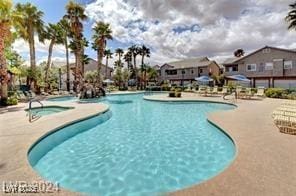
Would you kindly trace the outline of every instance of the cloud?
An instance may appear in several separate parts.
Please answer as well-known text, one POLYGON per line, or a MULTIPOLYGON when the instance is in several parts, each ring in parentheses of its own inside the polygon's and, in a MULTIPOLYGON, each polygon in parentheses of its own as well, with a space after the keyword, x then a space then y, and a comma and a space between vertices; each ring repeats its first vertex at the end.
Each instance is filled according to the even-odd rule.
POLYGON ((288 11, 288 6, 291 0, 264 0, 260 1, 250 0, 243 1, 231 0, 222 0, 218 1, 212 0, 205 1, 199 0, 153 0, 137 1, 111 0, 107 1, 101 0, 97 0, 86 7, 87 14, 91 20, 96 21, 102 20, 111 24, 114 34, 114 38, 121 43, 138 43, 148 45, 152 50, 151 63, 162 63, 177 59, 200 56, 204 55, 214 57, 231 56, 236 48, 242 48, 247 51, 251 51, 267 45, 278 46, 289 48, 295 47, 291 40, 295 39, 295 32, 288 32, 284 18, 288 11), (176 29, 183 29, 177 33, 176 29), (194 25, 196 30, 193 29, 194 25))

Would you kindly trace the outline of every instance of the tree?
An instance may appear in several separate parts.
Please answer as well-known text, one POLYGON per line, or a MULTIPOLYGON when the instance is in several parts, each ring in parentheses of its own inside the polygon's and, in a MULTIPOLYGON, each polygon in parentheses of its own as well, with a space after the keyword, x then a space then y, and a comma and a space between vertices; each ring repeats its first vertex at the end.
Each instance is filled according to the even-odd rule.
MULTIPOLYGON (((98 22, 94 25, 96 26, 93 29, 94 33, 92 38, 93 40, 93 49, 97 51, 97 59, 98 63, 97 72, 100 73, 101 73, 102 62, 104 54, 104 52, 106 48, 106 41, 112 39, 112 31, 110 27, 110 24, 102 22, 98 22)), ((98 77, 98 83, 100 86, 100 80, 98 77)))
POLYGON ((106 65, 105 74, 105 78, 107 78, 108 72, 107 74, 108 70, 108 62, 110 58, 114 58, 112 56, 113 54, 110 49, 108 49, 104 51, 104 55, 106 59, 106 65))
POLYGON ((5 55, 4 51, 5 53, 6 44, 10 45, 10 41, 11 33, 10 29, 13 22, 13 13, 12 8, 13 4, 11 0, 1 0, 0 3, 0 82, 1 86, 0 103, 2 105, 6 105, 8 97, 8 83, 7 64, 5 55))
MULTIPOLYGON (((35 42, 34 37, 36 32, 40 41, 43 42, 44 40, 44 23, 42 19, 44 13, 43 12, 38 10, 36 6, 35 6, 30 3, 22 4, 18 3, 15 7, 17 14, 18 12, 21 16, 17 18, 18 22, 16 26, 15 24, 16 30, 19 36, 29 43, 30 55, 30 65, 33 72, 36 68, 36 63, 35 46, 35 42)), ((36 83, 35 85, 36 81, 34 79, 30 78, 30 85, 34 90, 36 83)))
POLYGON ((132 70, 132 53, 129 51, 127 51, 124 56, 123 58, 124 60, 127 64, 127 66, 128 70, 132 70))
POLYGON ((83 33, 82 35, 83 29, 83 23, 81 23, 87 19, 87 17, 85 14, 85 10, 83 6, 79 4, 72 1, 68 1, 70 2, 66 5, 66 15, 63 17, 69 22, 70 30, 70 36, 72 39, 72 49, 74 50, 75 60, 75 73, 74 78, 75 76, 74 87, 77 94, 78 90, 77 85, 79 84, 79 80, 81 83, 82 75, 81 69, 82 67, 82 62, 81 58, 83 57, 82 52, 83 43, 82 38, 83 40, 83 33))
POLYGON ((66 18, 62 19, 61 19, 58 24, 60 26, 61 32, 63 39, 63 45, 65 46, 66 56, 66 83, 67 91, 70 91, 70 72, 69 55, 68 38, 70 29, 69 22, 66 18))
MULTIPOLYGON (((146 57, 150 57, 150 49, 148 48, 144 45, 141 45, 143 46, 139 48, 139 54, 140 54, 142 58, 141 63, 141 74, 142 82, 144 79, 144 88, 146 88, 146 74, 147 76, 146 67, 147 67, 145 63, 144 62, 144 58, 146 57)), ((143 85, 141 82, 141 87, 142 89, 143 85)))
POLYGON ((147 75, 148 81, 157 81, 158 75, 158 74, 157 70, 151 67, 148 67, 147 70, 147 75))
POLYGON ((234 52, 234 56, 239 58, 240 57, 244 56, 244 52, 245 53, 243 49, 238 49, 234 52))
MULTIPOLYGON (((45 72, 45 76, 44 81, 46 86, 47 85, 49 76, 49 72, 51 67, 51 61, 53 49, 54 44, 63 44, 64 42, 63 37, 63 33, 60 25, 56 24, 52 24, 50 23, 46 28, 46 39, 49 39, 50 41, 48 53, 48 58, 46 67, 45 72)), ((49 89, 45 88, 46 91, 49 89)))
POLYGON ((123 49, 119 48, 118 47, 115 51, 116 56, 118 56, 118 61, 121 62, 121 58, 124 53, 123 49))
POLYGON ((132 45, 132 46, 128 48, 128 50, 131 54, 133 58, 134 64, 133 64, 135 71, 137 69, 136 62, 136 58, 138 54, 139 56, 139 47, 135 45, 132 45))
POLYGON ((114 63, 114 67, 115 69, 120 68, 124 67, 123 66, 123 64, 120 60, 116 60, 114 63))
POLYGON ((122 80, 124 84, 124 87, 127 87, 128 81, 131 75, 130 71, 126 68, 124 68, 122 72, 122 80))
POLYGON ((286 20, 289 24, 288 29, 291 30, 293 29, 296 30, 296 0, 295 3, 289 5, 290 9, 291 9, 285 19, 286 19, 286 20))

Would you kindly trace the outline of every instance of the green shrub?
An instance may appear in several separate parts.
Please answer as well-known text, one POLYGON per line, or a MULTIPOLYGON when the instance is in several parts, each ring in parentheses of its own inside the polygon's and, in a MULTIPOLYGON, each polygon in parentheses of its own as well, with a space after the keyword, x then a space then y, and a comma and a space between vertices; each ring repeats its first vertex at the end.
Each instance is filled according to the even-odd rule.
POLYGON ((13 96, 12 97, 8 97, 7 102, 6 100, 6 105, 10 106, 11 105, 17 105, 18 104, 18 100, 17 97, 13 96))
POLYGON ((169 97, 175 97, 175 91, 170 91, 169 93, 169 97))
POLYGON ((272 98, 285 98, 287 95, 288 94, 286 90, 281 88, 270 88, 266 90, 265 93, 266 96, 272 98))
POLYGON ((175 91, 175 97, 181 97, 181 91, 177 92, 179 91, 175 91))

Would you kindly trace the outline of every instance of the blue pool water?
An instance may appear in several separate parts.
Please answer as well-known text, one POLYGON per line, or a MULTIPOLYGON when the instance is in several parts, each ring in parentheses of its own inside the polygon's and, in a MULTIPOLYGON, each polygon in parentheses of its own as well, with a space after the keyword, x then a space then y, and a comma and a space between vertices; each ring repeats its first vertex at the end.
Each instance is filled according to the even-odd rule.
MULTIPOLYGON (((72 108, 67 107, 51 106, 47 106, 43 107, 40 107, 32 108, 31 111, 33 115, 42 116, 50 115, 53 114, 65 111, 70 109, 74 109, 72 108)), ((30 110, 26 109, 27 112, 30 110)))
MULTIPOLYGON (((32 163, 34 168, 41 176, 50 181, 57 182, 64 188, 79 192, 98 195, 155 195, 185 188, 201 182, 213 177, 224 170, 232 161, 235 155, 235 147, 232 141, 221 131, 207 121, 207 114, 214 111, 234 109, 234 106, 214 103, 167 103, 144 101, 141 95, 134 95, 108 96, 104 102, 110 105, 112 116, 103 122, 99 121, 89 129, 70 138, 53 148, 38 160, 32 163)), ((71 125, 74 130, 81 129, 83 125, 78 123, 71 125)), ((42 148, 37 145, 31 151, 31 155, 35 148, 42 148)), ((39 143, 46 142, 47 138, 45 139, 39 143)))

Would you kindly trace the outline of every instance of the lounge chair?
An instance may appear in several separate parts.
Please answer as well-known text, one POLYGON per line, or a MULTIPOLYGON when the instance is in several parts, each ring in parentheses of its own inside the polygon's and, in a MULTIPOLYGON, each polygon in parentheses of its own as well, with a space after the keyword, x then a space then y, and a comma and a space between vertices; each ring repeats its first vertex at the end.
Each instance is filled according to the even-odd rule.
POLYGON ((274 122, 277 127, 279 128, 280 132, 285 133, 291 134, 295 135, 296 133, 296 117, 286 116, 280 115, 276 115, 274 118, 274 122))
POLYGON ((205 97, 207 94, 207 87, 205 86, 200 86, 197 92, 201 95, 203 94, 205 97))
POLYGON ((265 97, 265 93, 264 92, 265 88, 263 87, 258 87, 256 95, 255 93, 254 95, 258 97, 263 98, 265 97))
POLYGON ((223 86, 222 91, 220 92, 222 95, 226 95, 228 92, 228 87, 227 86, 223 86))
POLYGON ((214 86, 211 93, 214 94, 218 94, 218 87, 216 86, 214 86))

